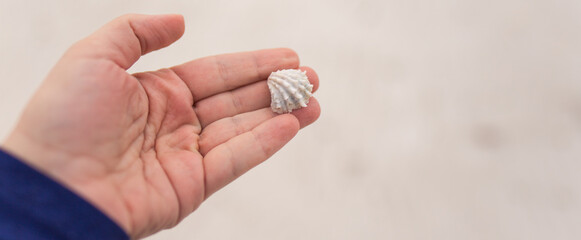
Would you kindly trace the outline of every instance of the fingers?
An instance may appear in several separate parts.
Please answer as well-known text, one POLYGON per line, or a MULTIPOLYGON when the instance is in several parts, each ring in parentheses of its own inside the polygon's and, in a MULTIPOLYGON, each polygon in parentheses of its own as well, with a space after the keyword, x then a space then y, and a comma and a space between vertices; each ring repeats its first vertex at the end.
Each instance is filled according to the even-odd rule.
MULTIPOLYGON (((235 116, 235 115, 256 110, 270 106, 270 92, 266 83, 267 82, 263 80, 234 90, 221 93, 201 100, 195 104, 194 108, 203 127, 204 127, 215 121, 223 118, 235 116)), ((315 71, 308 67, 301 67, 300 69, 307 72, 307 76, 313 87, 313 92, 318 89, 319 81, 318 77, 315 71)))
POLYGON ((219 189, 271 156, 295 136, 299 129, 299 124, 296 118, 289 114, 283 114, 270 119, 262 123, 252 130, 242 134, 218 146, 212 150, 205 156, 204 161, 206 198, 219 189))
POLYGON ((299 120, 300 124, 300 128, 303 128, 311 124, 316 121, 319 117, 321 112, 320 106, 316 98, 312 97, 309 102, 307 106, 307 107, 296 110, 291 113, 293 115, 299 120))
POLYGON ((122 68, 127 69, 138 60, 140 56, 149 52, 165 47, 169 45, 181 37, 184 31, 184 21, 182 16, 178 15, 125 15, 114 20, 104 26, 88 37, 82 40, 73 46, 65 56, 76 58, 80 57, 102 59, 108 60, 112 61, 122 68))
MULTIPOLYGON (((207 126, 201 133, 199 143, 199 150, 202 155, 205 155, 218 145, 222 144, 235 137, 250 131, 262 123, 279 115, 275 113, 269 108, 265 108, 241 114, 231 117, 221 119, 207 126)), ((320 116, 320 107, 318 102, 315 98, 311 98, 307 107, 296 110, 291 113, 299 122, 300 129, 314 122, 320 116)))
POLYGON ((185 81, 193 95, 195 102, 201 99, 259 81, 264 80, 268 77, 271 72, 281 69, 297 68, 299 65, 299 59, 296 53, 289 49, 280 48, 282 49, 272 49, 221 55, 198 59, 172 68, 178 76, 185 81))
POLYGON ((319 86, 319 78, 316 72, 311 68, 306 66, 299 67, 300 70, 305 71, 306 71, 307 79, 308 77, 309 81, 313 86, 312 92, 316 92, 318 90, 319 86))

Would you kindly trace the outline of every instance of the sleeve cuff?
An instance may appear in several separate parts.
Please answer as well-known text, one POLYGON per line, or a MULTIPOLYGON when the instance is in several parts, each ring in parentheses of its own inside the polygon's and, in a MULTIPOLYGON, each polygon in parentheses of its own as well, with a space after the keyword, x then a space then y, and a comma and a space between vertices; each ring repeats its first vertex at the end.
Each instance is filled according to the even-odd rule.
POLYGON ((103 213, 86 201, 68 189, 0 149, 0 239, 113 239, 129 239, 126 233, 115 223, 103 213))

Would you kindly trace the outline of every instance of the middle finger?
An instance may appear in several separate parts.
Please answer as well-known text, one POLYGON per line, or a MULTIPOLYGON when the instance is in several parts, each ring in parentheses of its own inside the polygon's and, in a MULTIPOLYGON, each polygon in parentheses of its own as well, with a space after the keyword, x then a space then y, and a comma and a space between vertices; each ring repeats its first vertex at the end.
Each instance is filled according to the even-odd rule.
MULTIPOLYGON (((223 118, 231 117, 243 113, 248 112, 267 107, 270 105, 270 93, 266 81, 263 80, 237 89, 212 96, 204 99, 194 104, 194 109, 203 128, 211 123, 223 118)), ((306 72, 308 78, 311 84, 313 84, 313 93, 318 89, 319 81, 318 77, 314 70, 308 67, 300 67, 299 69, 306 72)))

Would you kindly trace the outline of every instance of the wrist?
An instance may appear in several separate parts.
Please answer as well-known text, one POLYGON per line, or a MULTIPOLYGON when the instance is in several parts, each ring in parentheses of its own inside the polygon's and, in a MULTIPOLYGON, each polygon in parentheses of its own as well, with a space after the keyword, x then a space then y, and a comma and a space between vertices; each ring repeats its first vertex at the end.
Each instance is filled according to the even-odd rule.
POLYGON ((12 155, 25 164, 65 187, 89 203, 102 212, 122 228, 125 232, 130 233, 131 226, 126 207, 120 198, 120 194, 110 191, 117 188, 111 187, 112 182, 109 177, 99 173, 102 167, 96 165, 94 160, 85 159, 81 156, 75 156, 60 149, 55 148, 49 144, 36 141, 32 138, 21 132, 14 130, 2 144, 1 146, 3 150, 12 155), (92 172, 86 172, 88 168, 92 172))

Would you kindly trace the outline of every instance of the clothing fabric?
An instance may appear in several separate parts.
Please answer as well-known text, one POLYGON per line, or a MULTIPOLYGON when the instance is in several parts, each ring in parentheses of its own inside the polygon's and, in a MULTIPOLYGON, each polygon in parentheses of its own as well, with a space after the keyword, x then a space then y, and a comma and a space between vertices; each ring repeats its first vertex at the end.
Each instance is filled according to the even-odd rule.
POLYGON ((103 213, 92 205, 68 189, 4 151, 0 150, 0 239, 24 239, 28 240, 45 239, 108 239, 112 240, 123 239, 129 239, 128 235, 119 226, 103 213))

